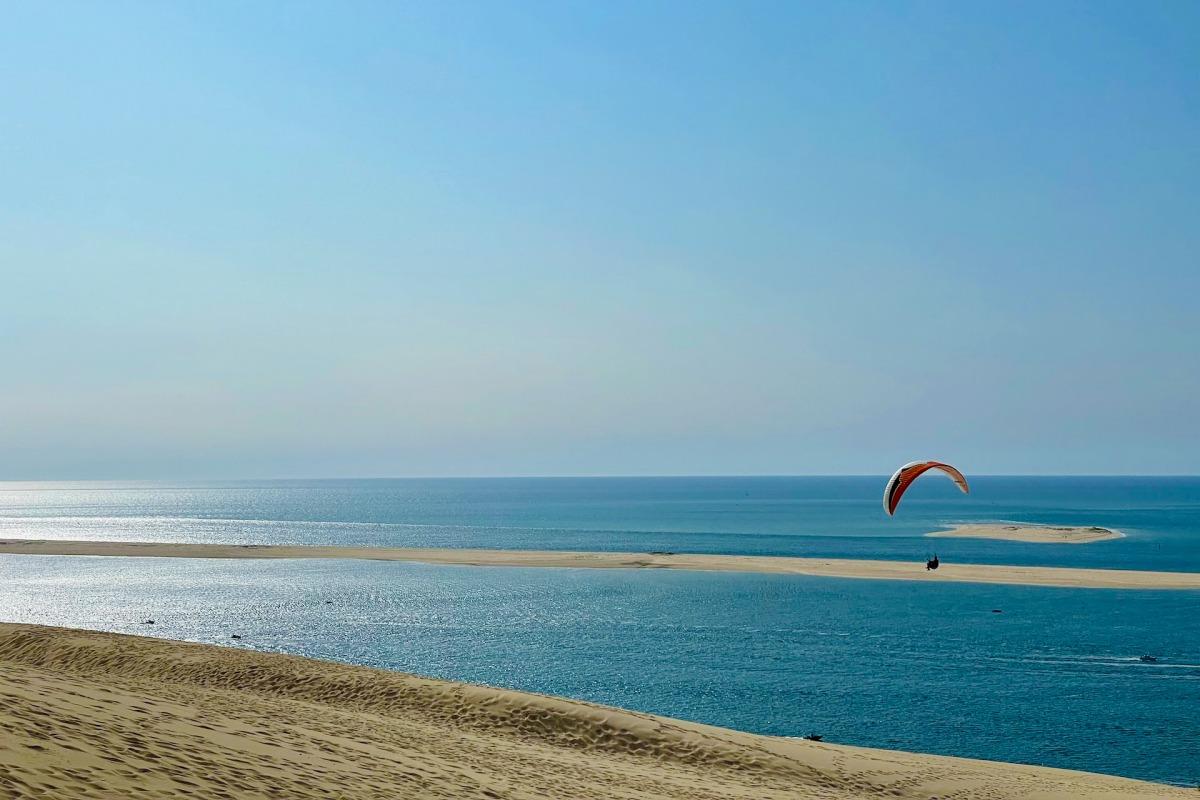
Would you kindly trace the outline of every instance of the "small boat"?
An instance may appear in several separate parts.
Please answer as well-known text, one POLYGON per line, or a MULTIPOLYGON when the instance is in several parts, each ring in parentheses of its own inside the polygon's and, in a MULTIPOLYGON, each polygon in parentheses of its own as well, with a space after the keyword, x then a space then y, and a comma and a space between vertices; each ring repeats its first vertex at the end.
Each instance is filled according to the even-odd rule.
POLYGON ((1139 657, 1139 661, 1146 663, 1157 663, 1159 659, 1155 656, 1149 655, 1143 655, 1139 657))

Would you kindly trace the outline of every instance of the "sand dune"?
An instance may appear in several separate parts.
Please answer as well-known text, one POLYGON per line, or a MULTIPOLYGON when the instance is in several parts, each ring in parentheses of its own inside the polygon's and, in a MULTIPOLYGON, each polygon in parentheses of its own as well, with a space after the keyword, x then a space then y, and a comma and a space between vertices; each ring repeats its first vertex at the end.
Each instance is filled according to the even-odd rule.
POLYGON ((1015 798, 1191 798, 1196 792, 1088 773, 857 748, 759 736, 558 698, 454 683, 294 657, 130 636, 0 623, 0 798, 511 798, 688 798, 957 798, 961 800, 1015 798))
POLYGON ((1090 588, 1159 589, 1200 589, 1200 573, 1190 573, 943 563, 937 571, 926 571, 923 562, 690 554, 459 549, 207 544, 45 540, 14 540, 0 541, 0 553, 54 555, 208 558, 324 558, 390 560, 454 565, 582 568, 642 568, 796 574, 815 576, 936 582, 958 582, 1090 588))
POLYGON ((963 524, 954 526, 949 530, 932 532, 925 535, 932 537, 982 538, 1037 543, 1056 543, 1081 544, 1124 537, 1122 533, 1101 527, 1030 525, 997 524, 963 524))

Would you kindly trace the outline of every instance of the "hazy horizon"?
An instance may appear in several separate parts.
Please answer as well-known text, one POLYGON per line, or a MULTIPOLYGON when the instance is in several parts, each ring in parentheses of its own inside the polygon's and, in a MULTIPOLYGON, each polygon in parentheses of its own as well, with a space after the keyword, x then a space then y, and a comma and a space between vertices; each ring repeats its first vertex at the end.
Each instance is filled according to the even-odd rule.
MULTIPOLYGON (((0 479, 0 486, 21 484, 36 485, 65 484, 159 484, 175 482, 204 484, 245 483, 391 481, 554 480, 731 479, 859 478, 885 481, 891 473, 865 473, 721 474, 717 473, 677 474, 650 474, 468 475, 392 475, 328 476, 310 475, 242 477, 238 476, 215 477, 209 476, 178 478, 113 477, 103 478, 0 479)), ((1200 479, 1200 474, 1112 473, 987 473, 971 472, 970 478, 1023 478, 1168 479, 1200 479)))
POLYGON ((970 474, 1193 475, 1200 473, 1200 264, 1200 5, 1184 3, 833 4, 427 4, 94 4, 12 5, 0 37, 0 141, 6 169, 0 192, 0 480, 156 480, 373 477, 887 474, 909 459, 942 457, 970 474))

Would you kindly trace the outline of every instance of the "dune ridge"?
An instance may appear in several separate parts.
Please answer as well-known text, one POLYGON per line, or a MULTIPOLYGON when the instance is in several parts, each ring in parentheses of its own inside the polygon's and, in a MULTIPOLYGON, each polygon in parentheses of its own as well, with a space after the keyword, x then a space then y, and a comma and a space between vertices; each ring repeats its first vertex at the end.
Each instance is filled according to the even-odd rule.
POLYGON ((290 656, 124 635, 0 623, 0 797, 268 798, 606 798, 647 799, 934 797, 986 800, 1009 798, 1184 798, 1195 794, 1175 787, 1063 770, 885 751, 760 736, 554 697, 463 684, 290 656))
POLYGON ((451 565, 580 568, 670 569, 806 575, 811 576, 935 582, 955 582, 1083 588, 1200 590, 1200 572, 1169 572, 1107 569, 947 563, 935 571, 926 571, 924 562, 653 552, 647 553, 469 549, 283 545, 251 545, 188 543, 10 539, 0 541, 0 554, 139 557, 294 559, 315 558, 389 560, 451 565))

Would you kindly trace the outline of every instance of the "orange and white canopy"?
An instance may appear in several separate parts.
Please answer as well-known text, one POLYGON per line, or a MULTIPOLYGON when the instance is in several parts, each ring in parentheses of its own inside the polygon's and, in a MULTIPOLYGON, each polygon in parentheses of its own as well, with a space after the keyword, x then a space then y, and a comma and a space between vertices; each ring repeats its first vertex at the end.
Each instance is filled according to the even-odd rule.
POLYGON ((935 461, 919 461, 906 464, 896 471, 885 487, 883 499, 883 506, 888 515, 893 515, 903 495, 908 488, 919 476, 932 469, 943 472, 953 480, 964 493, 969 493, 969 488, 966 480, 960 471, 951 465, 935 461))

